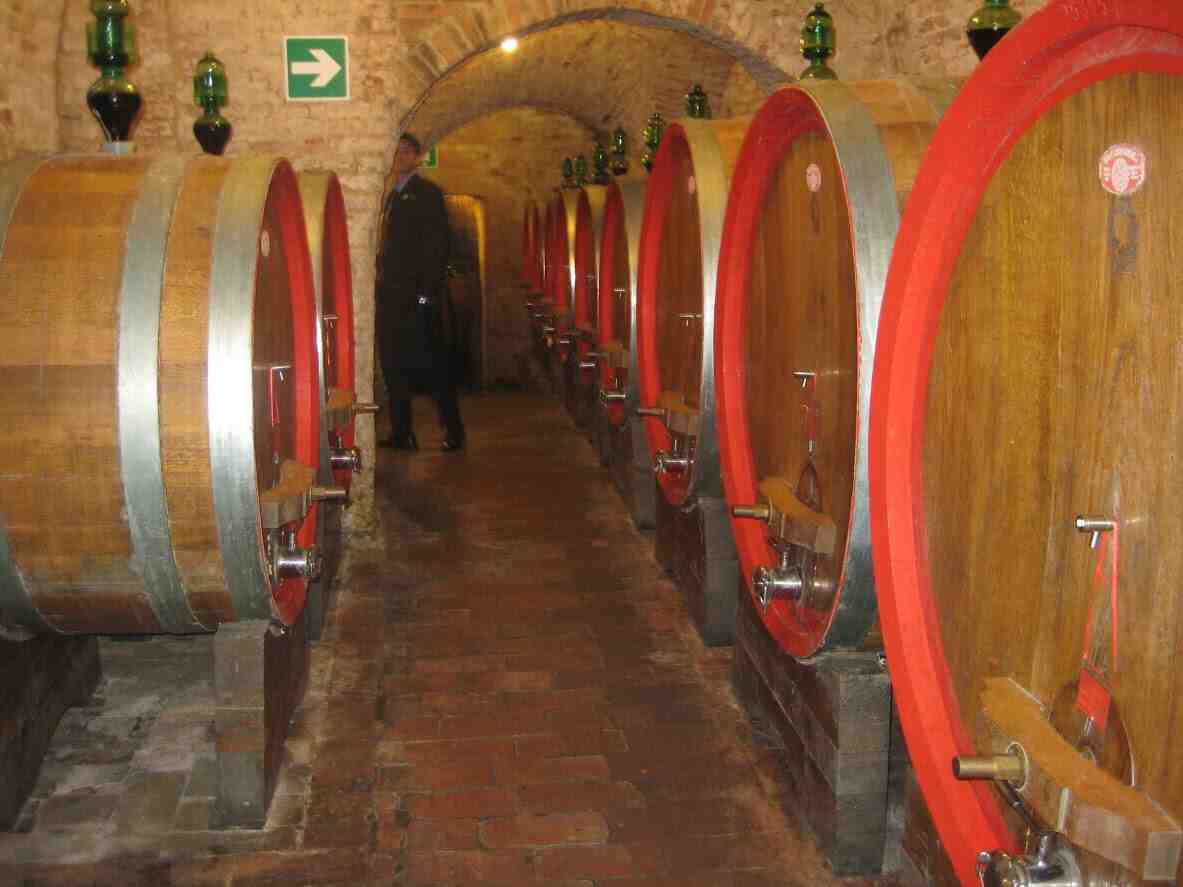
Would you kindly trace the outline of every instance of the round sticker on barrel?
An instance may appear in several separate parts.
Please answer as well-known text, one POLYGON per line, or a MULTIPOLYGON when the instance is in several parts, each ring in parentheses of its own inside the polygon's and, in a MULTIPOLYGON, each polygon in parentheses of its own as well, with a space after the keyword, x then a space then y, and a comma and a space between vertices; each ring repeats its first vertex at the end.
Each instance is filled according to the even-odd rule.
POLYGON ((1131 195, 1141 188, 1145 181, 1146 175, 1147 159, 1145 153, 1138 147, 1126 144, 1116 144, 1105 150, 1099 162, 1099 175, 1102 186, 1110 193, 1119 197, 1131 195))

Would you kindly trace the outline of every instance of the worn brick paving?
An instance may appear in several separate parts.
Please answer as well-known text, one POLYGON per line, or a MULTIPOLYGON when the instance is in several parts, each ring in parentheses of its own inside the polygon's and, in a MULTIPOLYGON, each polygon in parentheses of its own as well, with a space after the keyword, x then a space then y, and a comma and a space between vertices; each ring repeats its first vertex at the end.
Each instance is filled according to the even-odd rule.
MULTIPOLYGON (((752 887, 837 884, 811 839, 796 822, 771 742, 738 705, 730 685, 731 649, 702 647, 675 590, 652 561, 650 541, 635 530, 593 451, 551 398, 499 393, 465 401, 471 448, 461 455, 435 453, 432 416, 420 415, 422 452, 380 454, 378 469, 379 534, 352 542, 341 576, 343 586, 323 640, 314 647, 308 693, 293 728, 276 808, 263 832, 210 831, 207 805, 185 801, 193 773, 173 774, 165 801, 156 794, 152 825, 116 822, 112 810, 128 808, 121 796, 76 807, 99 844, 63 857, 53 841, 78 840, 67 825, 28 823, 29 834, 0 836, 1 884, 373 885, 377 887, 484 887, 537 884, 567 887, 752 887)), ((60 800, 45 809, 67 816, 60 800)))

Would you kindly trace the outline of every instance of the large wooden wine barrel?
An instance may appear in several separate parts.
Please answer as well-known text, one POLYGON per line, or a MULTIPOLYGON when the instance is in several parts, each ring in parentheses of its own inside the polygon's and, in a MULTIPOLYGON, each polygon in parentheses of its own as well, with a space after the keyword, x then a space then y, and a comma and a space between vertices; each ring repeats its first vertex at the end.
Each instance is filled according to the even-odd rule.
MULTIPOLYGON (((977 884, 979 851, 1016 851, 1024 831, 990 783, 955 778, 955 756, 998 755, 998 759, 957 761, 962 776, 991 772, 1005 782, 1041 826, 1059 831, 1091 884, 1178 880, 1183 806, 1183 677, 1177 660, 1183 640, 1183 476, 1175 469, 1183 425, 1177 390, 1183 384, 1179 214, 1183 196, 1183 5, 1147 1, 1050 2, 995 46, 947 112, 925 157, 897 237, 880 324, 870 431, 874 559, 884 641, 908 748, 942 841, 963 884, 977 884)), ((997 856, 981 865, 990 884, 1009 863, 997 856)))
POLYGON ((550 242, 554 255, 553 271, 550 285, 549 298, 553 312, 550 327, 549 342, 552 354, 550 362, 553 383, 566 405, 570 408, 566 381, 567 363, 573 353, 575 340, 574 319, 575 272, 575 234, 580 190, 575 188, 562 188, 554 199, 555 210, 550 242))
POLYGON ((236 619, 275 617, 292 624, 300 614, 314 558, 315 510, 308 507, 318 461, 320 396, 317 381, 314 289, 297 181, 288 163, 273 157, 66 157, 10 163, 0 170, 0 326, 4 333, 0 409, 12 419, 0 431, 5 470, 0 478, 0 622, 35 632, 196 633, 236 619))
POLYGON ((576 209, 574 244, 573 340, 571 351, 572 358, 567 363, 567 402, 577 425, 590 431, 597 406, 598 312, 598 277, 599 243, 608 186, 588 185, 580 189, 576 209))
POLYGON ((690 464, 683 470, 658 472, 660 488, 671 505, 680 506, 696 495, 722 496, 715 416, 714 367, 714 325, 717 266, 730 177, 750 118, 726 120, 679 120, 666 128, 646 191, 644 217, 638 259, 638 347, 640 392, 643 407, 664 411, 664 418, 651 416, 645 420, 652 457, 662 453, 686 456, 690 464))
POLYGON ((599 380, 601 408, 597 422, 601 460, 610 466, 618 489, 627 503, 634 521, 639 527, 651 528, 653 524, 653 485, 644 426, 634 411, 640 402, 636 346, 636 273, 646 184, 643 179, 618 180, 608 187, 604 208, 598 268, 599 380))
POLYGON ((730 177, 750 118, 719 120, 684 119, 666 128, 648 183, 638 260, 637 288, 639 384, 649 446, 660 492, 656 505, 655 556, 663 566, 674 574, 706 643, 730 643, 733 638, 737 588, 736 556, 720 473, 715 404, 714 357, 715 298, 719 251, 730 177))
POLYGON ((743 577, 758 603, 763 622, 783 650, 802 658, 824 650, 878 645, 867 491, 867 442, 871 378, 882 295, 900 211, 939 116, 956 92, 952 83, 806 81, 773 93, 753 120, 736 166, 722 239, 716 319, 716 372, 721 463, 728 504, 750 509, 732 521, 743 577))

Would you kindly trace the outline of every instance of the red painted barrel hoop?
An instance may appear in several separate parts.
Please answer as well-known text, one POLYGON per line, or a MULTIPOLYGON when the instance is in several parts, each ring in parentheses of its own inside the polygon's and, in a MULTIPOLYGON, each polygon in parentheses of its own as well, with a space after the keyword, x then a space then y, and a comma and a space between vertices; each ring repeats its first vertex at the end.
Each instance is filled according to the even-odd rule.
MULTIPOLYGON (((747 399, 746 335, 752 256, 746 245, 754 243, 759 233, 766 196, 774 184, 783 155, 797 138, 814 131, 825 133, 825 124, 815 103, 803 92, 784 90, 773 94, 750 124, 732 179, 720 256, 719 285, 716 308, 716 386, 721 465, 728 502, 759 502, 758 480, 752 456, 747 399)), ((838 611, 838 604, 815 616, 815 621, 802 625, 796 607, 779 600, 765 609, 757 607, 769 632, 785 650, 797 657, 812 656, 838 611)), ((744 576, 750 578, 757 566, 776 566, 778 560, 766 538, 764 524, 751 520, 731 522, 744 576)), ((841 575, 834 584, 841 590, 841 575)))
POLYGON ((882 630, 909 753, 941 838, 962 884, 977 885, 975 853, 997 847, 1016 852, 992 787, 955 780, 950 763, 955 755, 973 751, 955 698, 931 592, 923 501, 923 458, 928 380, 944 301, 963 240, 992 177, 1024 132, 1043 114, 1074 93, 1108 77, 1135 72, 1183 74, 1183 7, 1135 0, 1078 0, 1054 3, 1032 15, 993 49, 943 118, 913 189, 896 243, 881 316, 872 401, 870 467, 873 548, 882 630))
MULTIPOLYGON (((292 405, 295 427, 295 460, 316 471, 319 459, 321 395, 318 387, 315 292, 299 189, 293 169, 285 162, 277 165, 268 200, 275 201, 278 232, 286 255, 294 258, 288 263, 293 327, 292 405)), ((294 624, 304 609, 308 585, 308 579, 287 579, 273 586, 273 599, 278 618, 287 625, 294 624)), ((297 529, 297 542, 302 549, 316 544, 317 509, 311 507, 297 529)))

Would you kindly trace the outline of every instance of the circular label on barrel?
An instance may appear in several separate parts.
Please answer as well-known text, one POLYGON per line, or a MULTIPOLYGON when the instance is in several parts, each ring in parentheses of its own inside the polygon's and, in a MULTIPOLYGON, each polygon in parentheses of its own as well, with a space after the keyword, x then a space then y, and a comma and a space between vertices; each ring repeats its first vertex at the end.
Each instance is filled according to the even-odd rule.
POLYGON ((696 193, 696 180, 694 176, 690 176, 687 180, 687 188, 688 194, 693 195, 696 193))
POLYGON ((812 163, 806 168, 805 175, 805 180, 809 191, 815 193, 820 190, 822 182, 822 176, 820 168, 817 163, 812 163))
POLYGON ((1118 144, 1110 147, 1103 154, 1099 162, 1099 176, 1102 184, 1106 191, 1117 196, 1126 196, 1139 190, 1144 183, 1146 175, 1147 159, 1145 153, 1134 145, 1118 144))
POLYGON ((260 253, 265 258, 269 257, 270 253, 270 236, 268 231, 264 229, 261 234, 260 239, 260 253))

